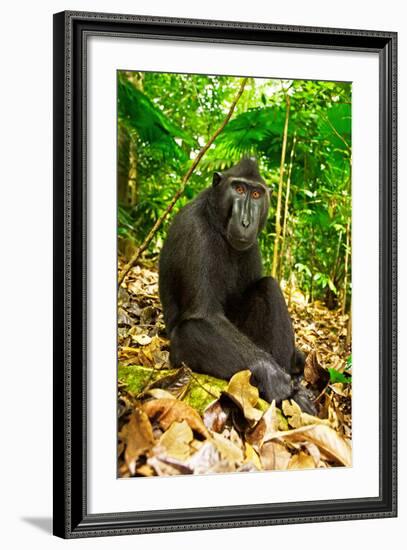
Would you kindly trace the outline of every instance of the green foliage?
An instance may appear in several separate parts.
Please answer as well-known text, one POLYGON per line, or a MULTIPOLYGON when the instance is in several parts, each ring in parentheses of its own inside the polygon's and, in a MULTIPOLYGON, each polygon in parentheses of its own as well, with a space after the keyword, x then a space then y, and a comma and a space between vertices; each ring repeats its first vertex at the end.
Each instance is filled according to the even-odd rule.
MULTIPOLYGON (((351 84, 338 82, 302 81, 286 81, 250 78, 232 118, 200 163, 189 181, 183 197, 177 202, 170 217, 209 183, 214 170, 223 170, 247 154, 257 156, 263 176, 271 188, 271 211, 266 227, 259 239, 266 271, 270 271, 276 228, 275 212, 281 161, 282 139, 288 95, 290 106, 283 192, 283 206, 285 202, 291 150, 295 141, 291 171, 287 220, 282 208, 281 222, 285 227, 284 242, 281 242, 279 277, 284 280, 290 279, 310 300, 333 298, 337 302, 342 301, 345 282, 347 296, 351 289, 350 257, 351 173, 351 84)), ((119 238, 141 242, 174 195, 193 158, 223 121, 240 85, 240 77, 153 73, 139 73, 137 82, 132 73, 120 72, 118 79, 118 129, 125 128, 134 141, 135 190, 127 204, 121 204, 119 211, 119 238)), ((158 252, 168 229, 169 220, 162 225, 148 249, 148 253, 158 252)))
POLYGON ((339 383, 350 384, 352 381, 352 377, 344 373, 338 371, 334 368, 328 368, 328 370, 330 377, 330 383, 339 383))
POLYGON ((130 212, 121 206, 119 204, 118 211, 118 237, 129 240, 133 245, 135 241, 135 235, 134 231, 135 219, 132 217, 130 212))
POLYGON ((132 131, 136 132, 141 142, 154 147, 156 153, 162 156, 163 160, 170 160, 172 157, 185 159, 185 154, 180 145, 176 142, 175 138, 179 138, 189 143, 192 141, 190 136, 177 127, 171 120, 164 115, 144 93, 139 90, 128 80, 119 73, 118 82, 118 112, 119 122, 127 127, 132 131))

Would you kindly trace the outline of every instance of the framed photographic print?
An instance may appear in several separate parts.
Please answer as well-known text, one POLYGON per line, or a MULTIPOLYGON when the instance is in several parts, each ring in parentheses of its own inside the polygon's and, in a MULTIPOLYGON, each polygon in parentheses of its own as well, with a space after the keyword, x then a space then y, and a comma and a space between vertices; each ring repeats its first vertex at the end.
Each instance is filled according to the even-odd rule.
POLYGON ((54 535, 67 538, 396 516, 397 511, 396 404, 396 33, 73 12, 54 15, 54 535))

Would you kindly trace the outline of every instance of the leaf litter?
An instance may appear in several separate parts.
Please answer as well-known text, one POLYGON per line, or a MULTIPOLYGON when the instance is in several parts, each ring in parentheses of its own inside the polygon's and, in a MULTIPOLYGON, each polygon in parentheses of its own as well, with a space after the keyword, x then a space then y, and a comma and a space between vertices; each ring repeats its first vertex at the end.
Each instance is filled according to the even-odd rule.
POLYGON ((352 465, 351 431, 351 401, 352 397, 350 349, 346 342, 347 317, 338 310, 330 311, 322 303, 306 304, 298 291, 291 296, 289 307, 296 334, 296 345, 307 355, 302 384, 313 392, 318 413, 314 416, 304 413, 293 400, 286 400, 278 407, 259 398, 259 390, 250 383, 251 372, 247 370, 236 373, 228 382, 192 372, 187 365, 172 370, 169 363, 169 349, 158 292, 158 275, 155 264, 134 266, 119 291, 118 302, 118 350, 119 372, 118 397, 118 477, 188 475, 230 472, 326 468, 352 465))

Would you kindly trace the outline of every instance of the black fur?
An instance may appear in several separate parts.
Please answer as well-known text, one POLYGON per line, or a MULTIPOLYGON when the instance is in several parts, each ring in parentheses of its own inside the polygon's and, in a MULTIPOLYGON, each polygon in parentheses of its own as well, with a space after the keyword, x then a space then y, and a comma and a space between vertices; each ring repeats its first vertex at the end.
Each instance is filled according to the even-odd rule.
POLYGON ((170 361, 174 367, 184 362, 194 370, 227 379, 240 370, 248 369, 252 371, 251 381, 258 386, 261 395, 270 402, 274 399, 278 402, 292 396, 304 410, 314 414, 315 409, 303 390, 291 377, 303 366, 302 353, 295 349, 293 329, 285 301, 278 283, 272 277, 262 277, 262 267, 257 237, 266 222, 269 208, 269 191, 258 170, 257 163, 252 159, 243 159, 239 164, 221 174, 215 172, 212 186, 203 191, 177 214, 171 226, 160 256, 160 294, 166 326, 171 342, 170 361))

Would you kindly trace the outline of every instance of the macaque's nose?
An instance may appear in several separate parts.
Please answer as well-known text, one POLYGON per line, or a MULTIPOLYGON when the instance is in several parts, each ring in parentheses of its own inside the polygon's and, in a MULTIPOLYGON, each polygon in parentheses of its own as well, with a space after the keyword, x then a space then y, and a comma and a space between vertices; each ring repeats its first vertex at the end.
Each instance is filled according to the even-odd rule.
POLYGON ((245 228, 249 227, 250 223, 249 219, 245 216, 244 218, 243 216, 242 222, 242 226, 245 228))

